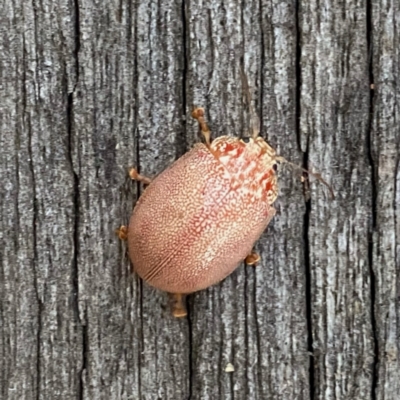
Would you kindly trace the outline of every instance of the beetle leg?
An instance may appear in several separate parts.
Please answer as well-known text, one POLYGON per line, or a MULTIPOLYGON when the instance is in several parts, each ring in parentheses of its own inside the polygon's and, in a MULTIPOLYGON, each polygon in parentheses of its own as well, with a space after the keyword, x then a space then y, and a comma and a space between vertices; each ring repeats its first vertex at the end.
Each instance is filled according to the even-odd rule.
POLYGON ((185 317, 187 314, 186 306, 184 302, 185 298, 184 294, 173 293, 169 293, 170 297, 172 301, 172 313, 174 317, 178 318, 185 317))
POLYGON ((122 225, 121 227, 115 230, 116 235, 118 236, 120 240, 122 240, 126 241, 128 237, 128 230, 127 226, 122 225))
POLYGON ((150 184, 152 180, 153 179, 151 179, 140 174, 138 172, 135 168, 131 168, 129 172, 129 175, 131 179, 137 181, 142 182, 145 184, 150 184))
POLYGON ((205 121, 204 116, 204 109, 202 108, 195 108, 192 113, 192 117, 196 119, 198 121, 201 132, 205 139, 207 147, 210 147, 211 143, 211 134, 207 124, 205 121))
POLYGON ((250 266, 256 265, 260 260, 260 258, 259 254, 255 253, 256 252, 252 252, 246 257, 245 262, 246 264, 250 266))

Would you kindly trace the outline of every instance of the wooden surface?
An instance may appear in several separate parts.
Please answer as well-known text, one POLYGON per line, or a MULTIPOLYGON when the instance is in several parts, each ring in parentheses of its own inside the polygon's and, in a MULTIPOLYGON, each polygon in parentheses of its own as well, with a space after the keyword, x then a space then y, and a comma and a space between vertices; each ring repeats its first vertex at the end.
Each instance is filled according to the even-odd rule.
POLYGON ((400 398, 400 156, 400 4, 394 0, 304 1, 157 1, 3 0, 0 5, 0 170, 2 178, 0 189, 0 399, 313 399, 348 399, 395 400, 400 398), (244 104, 240 70, 245 69, 253 95, 253 105, 261 119, 262 135, 289 161, 322 173, 337 195, 332 201, 326 188, 312 177, 304 186, 289 167, 281 168, 277 215, 256 246, 263 260, 257 269, 241 267, 219 285, 188 297, 189 318, 176 321, 170 314, 167 296, 143 284, 131 271, 125 245, 116 239, 113 229, 127 222, 140 190, 127 176, 127 169, 134 164, 149 177, 160 172, 199 140, 195 122, 190 117, 192 106, 204 106, 214 137, 223 134, 242 135, 250 130, 249 114, 244 104), (225 372, 230 362, 235 372, 225 372))

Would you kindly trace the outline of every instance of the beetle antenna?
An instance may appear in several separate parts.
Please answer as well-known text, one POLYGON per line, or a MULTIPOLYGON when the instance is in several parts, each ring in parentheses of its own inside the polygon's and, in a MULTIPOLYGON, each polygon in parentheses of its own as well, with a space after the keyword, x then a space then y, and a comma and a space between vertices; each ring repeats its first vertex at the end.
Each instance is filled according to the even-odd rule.
POLYGON ((200 130, 205 139, 207 147, 210 148, 211 142, 211 133, 206 122, 205 123, 204 114, 204 109, 202 108, 195 108, 192 113, 192 117, 198 121, 200 130))
POLYGON ((248 82, 247 76, 244 71, 243 66, 241 66, 241 77, 243 90, 245 94, 249 109, 251 117, 252 132, 252 138, 254 139, 259 135, 260 129, 260 121, 252 106, 251 97, 251 93, 250 88, 248 82))
POLYGON ((335 197, 332 186, 327 183, 322 177, 319 173, 314 173, 307 170, 295 164, 288 161, 283 157, 279 156, 276 156, 275 159, 276 161, 287 164, 298 170, 300 170, 314 177, 326 186, 329 190, 332 200, 336 198, 335 197))

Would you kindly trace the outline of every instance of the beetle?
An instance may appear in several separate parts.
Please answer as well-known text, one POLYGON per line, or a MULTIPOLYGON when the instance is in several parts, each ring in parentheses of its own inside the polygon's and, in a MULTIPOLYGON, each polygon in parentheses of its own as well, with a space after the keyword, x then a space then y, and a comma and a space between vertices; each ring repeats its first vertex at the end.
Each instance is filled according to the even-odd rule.
MULTIPOLYGON (((148 185, 134 207, 128 227, 122 226, 117 232, 121 239, 127 239, 130 258, 137 274, 145 281, 154 287, 172 295, 174 302, 172 311, 174 316, 183 317, 187 314, 183 299, 185 295, 204 289, 221 281, 234 271, 243 260, 249 265, 255 265, 261 258, 252 251, 254 245, 268 225, 276 212, 273 206, 278 194, 278 189, 276 172, 278 163, 285 162, 299 168, 282 157, 260 136, 258 130, 253 128, 253 136, 246 138, 222 136, 211 141, 211 133, 205 121, 203 108, 196 108, 191 115, 197 120, 205 142, 196 144, 192 149, 176 161, 153 180, 141 175, 133 167, 129 174, 132 179, 148 185)), ((332 189, 319 175, 300 168, 308 174, 313 175, 330 189, 332 198, 334 198, 332 189)))
POLYGON ((145 281, 156 288, 172 294, 174 299, 173 314, 177 317, 186 316, 186 311, 182 300, 184 295, 204 289, 221 281, 234 271, 243 260, 251 266, 259 261, 259 256, 251 250, 275 214, 273 204, 277 197, 277 164, 281 159, 273 148, 256 132, 250 137, 245 139, 229 136, 222 136, 212 140, 210 131, 205 121, 203 108, 196 108, 191 115, 198 121, 205 143, 199 143, 160 174, 153 180, 138 173, 136 169, 130 169, 130 178, 148 185, 134 207, 128 227, 122 226, 118 232, 121 239, 127 239, 129 255, 136 273, 145 281))

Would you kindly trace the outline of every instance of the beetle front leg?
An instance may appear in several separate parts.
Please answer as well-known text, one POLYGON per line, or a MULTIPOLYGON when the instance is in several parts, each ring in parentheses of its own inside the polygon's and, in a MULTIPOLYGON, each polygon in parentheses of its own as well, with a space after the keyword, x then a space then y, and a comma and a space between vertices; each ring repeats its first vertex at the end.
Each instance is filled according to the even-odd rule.
POLYGON ((143 183, 147 185, 151 183, 152 179, 142 175, 138 173, 138 172, 135 168, 131 168, 129 171, 129 175, 132 180, 138 181, 143 183))
POLYGON ((184 302, 186 295, 182 294, 174 293, 169 293, 172 303, 171 307, 173 316, 177 318, 181 318, 187 316, 187 312, 185 302, 184 302))
POLYGON ((209 148, 211 144, 211 134, 207 124, 205 121, 204 116, 204 109, 202 108, 195 108, 192 113, 192 117, 196 119, 198 121, 201 132, 205 139, 207 147, 209 148))
POLYGON ((252 252, 246 257, 245 261, 246 265, 253 266, 254 266, 259 262, 261 258, 260 258, 259 254, 255 253, 256 252, 252 252))

